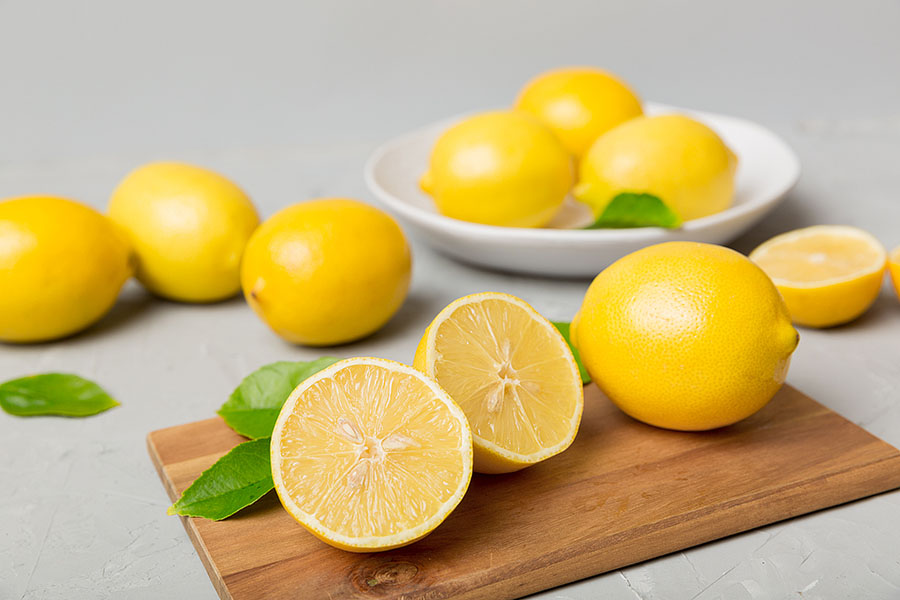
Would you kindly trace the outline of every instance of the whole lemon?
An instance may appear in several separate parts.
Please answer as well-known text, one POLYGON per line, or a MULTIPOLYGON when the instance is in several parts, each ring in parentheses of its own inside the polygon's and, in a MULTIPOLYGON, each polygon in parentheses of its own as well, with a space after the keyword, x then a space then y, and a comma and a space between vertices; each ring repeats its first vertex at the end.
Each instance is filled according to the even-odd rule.
POLYGON ((221 175, 200 167, 176 162, 158 162, 142 166, 127 175, 112 194, 108 209, 110 218, 126 231, 134 247, 138 260, 137 277, 146 288, 155 294, 172 300, 188 302, 213 302, 234 296, 240 289, 240 261, 247 241, 259 223, 257 212, 247 195, 236 185, 221 175))
POLYGON ((737 158, 716 133, 704 124, 683 115, 641 116, 619 125, 596 140, 580 163, 579 182, 575 190, 575 197, 590 205, 598 215, 613 197, 622 192, 643 192, 657 196, 685 221, 721 212, 732 204, 737 158))
POLYGON ((466 119, 450 128, 439 138, 432 151, 429 168, 420 181, 421 188, 432 196, 440 213, 453 218, 483 224, 516 227, 539 227, 548 223, 561 206, 573 183, 573 167, 569 155, 553 133, 532 116, 522 112, 500 111, 480 114, 466 119))
POLYGON ((349 199, 332 198, 314 200, 287 207, 266 220, 252 236, 245 252, 241 273, 244 295, 255 312, 280 336, 293 343, 317 346, 344 343, 369 335, 384 325, 403 303, 408 290, 411 273, 411 252, 402 230, 392 218, 382 211, 361 202, 349 199))
POLYGON ((679 430, 707 430, 732 424, 760 410, 783 384, 798 338, 785 304, 774 285, 761 269, 743 255, 721 246, 690 242, 670 242, 644 248, 618 260, 595 278, 586 294, 574 326, 577 332, 575 340, 583 362, 593 379, 614 403, 630 416, 656 426, 679 430))
POLYGON ((625 82, 609 72, 591 67, 573 67, 553 70, 541 74, 526 84, 518 96, 515 107, 533 114, 553 130, 573 156, 581 157, 598 137, 618 124, 643 114, 641 101, 625 82))
POLYGON ((132 274, 131 251, 123 235, 101 214, 88 206, 63 198, 43 196, 11 198, 0 202, 0 327, 0 340, 10 342, 34 342, 58 338, 78 332, 100 319, 113 305, 122 286, 132 274))

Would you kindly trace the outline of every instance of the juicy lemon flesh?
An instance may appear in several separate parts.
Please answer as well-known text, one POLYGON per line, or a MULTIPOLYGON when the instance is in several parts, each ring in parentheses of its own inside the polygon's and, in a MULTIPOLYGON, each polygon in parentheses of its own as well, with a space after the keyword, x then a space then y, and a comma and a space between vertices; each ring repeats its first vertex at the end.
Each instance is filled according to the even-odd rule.
POLYGON ((785 301, 793 321, 798 325, 820 328, 834 326, 850 322, 863 314, 874 302, 880 292, 887 259, 886 253, 879 241, 866 232, 850 226, 814 226, 779 235, 764 243, 750 254, 750 258, 760 266, 773 280, 785 301))
POLYGON ((323 540, 352 549, 372 550, 382 543, 392 548, 422 537, 418 534, 406 540, 403 535, 438 517, 441 521, 461 497, 471 474, 471 439, 462 413, 455 415, 422 378, 382 366, 359 364, 343 368, 303 389, 280 425, 278 446, 272 443, 277 465, 276 479, 283 484, 279 494, 291 514, 323 540))
POLYGON ((883 264, 884 252, 873 246, 871 242, 862 238, 824 234, 804 236, 784 243, 775 244, 766 249, 764 253, 754 259, 772 278, 798 283, 812 283, 847 277, 874 269, 883 264))
POLYGON ((461 303, 449 316, 435 326, 432 368, 433 375, 463 409, 469 421, 475 441, 475 470, 481 472, 506 472, 522 468, 560 452, 570 444, 577 430, 583 405, 583 389, 570 351, 554 328, 534 311, 502 299, 482 299, 481 301, 461 303))

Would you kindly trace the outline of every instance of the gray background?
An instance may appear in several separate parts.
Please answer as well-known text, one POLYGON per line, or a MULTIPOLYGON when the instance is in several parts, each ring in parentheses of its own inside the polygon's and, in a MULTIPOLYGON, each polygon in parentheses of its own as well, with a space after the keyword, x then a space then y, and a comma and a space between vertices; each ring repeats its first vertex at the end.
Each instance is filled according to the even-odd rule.
MULTIPOLYGON (((416 1, 255 3, 0 0, 0 197, 39 192, 70 195, 102 208, 113 186, 131 167, 155 158, 183 159, 221 170, 247 188, 263 214, 317 195, 349 195, 371 200, 360 177, 362 164, 375 145, 399 133, 464 110, 508 104, 524 80, 546 68, 567 64, 596 64, 621 73, 648 99, 740 116, 760 122, 784 136, 799 153, 804 171, 798 187, 771 217, 733 245, 745 252, 774 233, 818 222, 864 226, 891 248, 900 241, 900 2, 884 0, 848 3, 756 1, 752 2, 416 1)), ((213 589, 177 518, 164 516, 168 501, 144 450, 144 437, 150 430, 210 417, 244 374, 271 360, 313 358, 322 352, 286 345, 267 330, 240 299, 211 306, 178 305, 153 299, 131 283, 110 315, 91 330, 66 341, 34 346, 0 346, 0 380, 38 371, 71 371, 97 379, 124 405, 91 420, 16 419, 0 413, 0 598, 215 598, 213 589)), ((900 596, 900 493, 891 493, 766 528, 547 592, 546 599, 893 598, 900 596)), ((900 303, 886 287, 873 309, 855 324, 827 331, 802 330, 789 382, 894 445, 900 445, 900 303)), ((415 241, 414 285, 406 305, 388 326, 369 340, 330 351, 341 356, 371 354, 408 362, 427 320, 455 296, 490 289, 518 294, 554 319, 572 316, 588 283, 518 277, 461 267, 415 241)))

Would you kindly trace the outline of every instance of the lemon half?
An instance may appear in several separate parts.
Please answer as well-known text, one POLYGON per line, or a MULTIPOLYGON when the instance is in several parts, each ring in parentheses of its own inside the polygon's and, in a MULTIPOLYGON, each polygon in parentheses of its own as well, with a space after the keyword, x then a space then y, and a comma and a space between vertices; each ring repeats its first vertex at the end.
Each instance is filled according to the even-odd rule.
POLYGON ((570 349, 556 328, 524 301, 508 294, 489 292, 463 297, 451 303, 436 316, 424 334, 416 353, 414 365, 436 380, 462 407, 472 428, 475 456, 475 470, 484 473, 501 473, 515 471, 547 459, 565 450, 575 438, 583 411, 583 388, 578 369, 570 349))
POLYGON ((781 234, 767 241, 754 250, 750 256, 772 279, 784 298, 794 322, 800 325, 812 327, 827 327, 849 322, 864 313, 876 299, 880 291, 884 273, 888 261, 885 249, 877 239, 863 230, 848 226, 813 226, 781 234))
POLYGON ((293 391, 280 412, 271 441, 271 463, 275 489, 286 511, 310 532, 330 545, 354 552, 381 551, 409 544, 427 535, 445 519, 460 502, 470 482, 472 471, 472 437, 463 410, 431 379, 407 365, 376 358, 355 358, 340 361, 304 381, 293 391))

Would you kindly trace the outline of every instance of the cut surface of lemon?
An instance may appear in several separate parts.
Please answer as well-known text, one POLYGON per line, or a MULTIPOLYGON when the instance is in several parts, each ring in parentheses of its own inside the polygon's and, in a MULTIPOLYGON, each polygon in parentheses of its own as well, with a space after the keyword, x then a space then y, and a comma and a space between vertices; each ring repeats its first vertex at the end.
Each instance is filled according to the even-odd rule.
POLYGON ((501 473, 515 471, 544 460, 565 450, 575 438, 583 412, 583 388, 578 369, 568 345, 553 325, 522 300, 507 294, 488 292, 467 296, 454 301, 438 314, 427 329, 417 349, 414 365, 439 383, 463 409, 471 425, 474 444, 475 471, 485 473, 501 473))
POLYGON ((889 264, 888 266, 893 286, 899 300, 900 298, 900 245, 891 251, 889 259, 889 264))
POLYGON ((879 241, 867 232, 851 226, 813 226, 781 234, 762 244, 749 255, 770 277, 783 296, 793 320, 797 324, 812 327, 827 327, 848 322, 863 314, 878 296, 887 262, 887 254, 879 241))
POLYGON ((272 474, 277 494, 288 513, 316 537, 341 549, 359 552, 386 550, 409 544, 427 535, 449 515, 463 497, 472 476, 472 436, 463 411, 437 383, 411 367, 378 358, 354 358, 340 361, 305 380, 293 391, 280 412, 271 441, 272 474))

